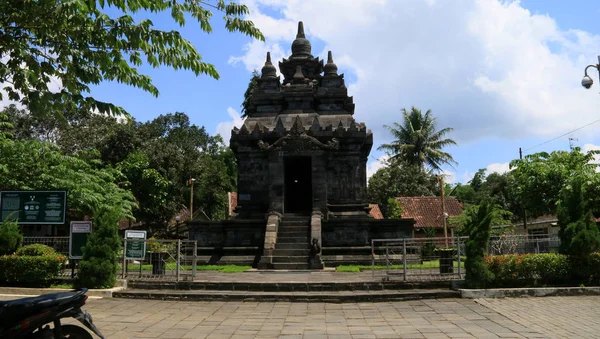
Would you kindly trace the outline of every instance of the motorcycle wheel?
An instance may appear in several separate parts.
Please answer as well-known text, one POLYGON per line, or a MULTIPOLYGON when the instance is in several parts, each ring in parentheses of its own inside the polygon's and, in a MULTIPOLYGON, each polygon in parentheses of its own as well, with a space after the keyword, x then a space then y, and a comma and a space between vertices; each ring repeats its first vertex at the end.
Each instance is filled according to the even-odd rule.
POLYGON ((83 339, 93 339, 93 336, 85 329, 76 325, 70 325, 66 324, 68 325, 62 325, 61 328, 63 336, 62 338, 83 339))

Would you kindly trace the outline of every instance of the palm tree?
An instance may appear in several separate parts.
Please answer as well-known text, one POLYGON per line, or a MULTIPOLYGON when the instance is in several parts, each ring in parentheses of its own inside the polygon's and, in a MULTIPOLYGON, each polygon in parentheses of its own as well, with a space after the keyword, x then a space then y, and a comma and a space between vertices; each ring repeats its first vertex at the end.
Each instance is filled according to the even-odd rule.
POLYGON ((393 135, 395 139, 392 143, 387 144, 383 144, 377 149, 387 151, 393 160, 400 160, 410 164, 416 165, 423 169, 427 166, 436 171, 441 171, 441 165, 445 164, 452 165, 457 163, 450 154, 442 150, 445 146, 452 145, 456 145, 455 141, 447 138, 443 139, 446 134, 453 130, 452 128, 445 128, 438 131, 435 128, 436 118, 432 116, 431 110, 427 110, 424 115, 419 109, 412 107, 409 113, 406 109, 402 109, 404 119, 403 124, 394 122, 393 126, 384 125, 393 135))

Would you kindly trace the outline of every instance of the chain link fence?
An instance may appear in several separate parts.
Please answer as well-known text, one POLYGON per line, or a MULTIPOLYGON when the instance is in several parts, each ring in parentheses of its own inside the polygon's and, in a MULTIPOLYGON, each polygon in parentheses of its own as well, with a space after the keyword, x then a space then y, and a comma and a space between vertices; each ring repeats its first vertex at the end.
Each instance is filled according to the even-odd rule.
POLYGON ((464 244, 466 237, 447 238, 415 238, 393 239, 372 239, 372 273, 374 278, 384 280, 400 279, 405 281, 455 280, 464 278, 464 244))
MULTIPOLYGON (((372 270, 373 278, 384 280, 422 281, 451 280, 463 279, 465 274, 464 263, 466 259, 465 246, 468 237, 431 238, 425 237, 423 238, 384 239, 372 239, 372 270)), ((488 255, 523 254, 536 254, 557 252, 560 245, 560 238, 555 235, 497 235, 491 237, 488 247, 488 255)))
POLYGON ((190 240, 172 240, 150 239, 123 239, 123 247, 125 255, 121 254, 120 265, 121 277, 125 279, 134 280, 156 280, 179 281, 193 280, 196 275, 197 253, 197 242, 190 240))
POLYGON ((560 245, 560 239, 557 235, 553 236, 541 235, 500 235, 490 237, 490 243, 488 249, 488 254, 491 255, 518 254, 530 254, 550 253, 557 252, 560 245))

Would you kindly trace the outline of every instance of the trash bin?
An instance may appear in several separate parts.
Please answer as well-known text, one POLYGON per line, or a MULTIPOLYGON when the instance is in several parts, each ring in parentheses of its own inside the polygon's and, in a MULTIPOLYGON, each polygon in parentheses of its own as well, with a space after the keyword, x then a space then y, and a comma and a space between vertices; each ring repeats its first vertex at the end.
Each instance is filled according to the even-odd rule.
POLYGON ((168 256, 168 252, 150 252, 150 257, 152 268, 152 274, 155 275, 165 275, 165 262, 168 256))
POLYGON ((451 274, 454 272, 453 267, 455 249, 451 248, 447 248, 445 249, 436 249, 436 253, 439 257, 439 266, 440 274, 451 274))

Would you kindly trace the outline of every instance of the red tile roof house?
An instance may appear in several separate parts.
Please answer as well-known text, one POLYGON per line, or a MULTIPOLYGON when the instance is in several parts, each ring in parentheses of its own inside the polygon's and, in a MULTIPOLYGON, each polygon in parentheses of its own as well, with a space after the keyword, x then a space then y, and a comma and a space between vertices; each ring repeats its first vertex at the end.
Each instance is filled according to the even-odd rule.
MULTIPOLYGON (((413 237, 419 238, 425 236, 424 229, 436 229, 435 237, 444 237, 443 220, 443 214, 441 201, 441 197, 437 196, 419 196, 415 197, 396 197, 403 210, 402 215, 403 218, 414 218, 416 222, 414 226, 413 237)), ((456 198, 457 197, 445 197, 445 209, 448 218, 462 214, 463 206, 456 198)), ((447 227, 449 237, 454 235, 454 227, 448 222, 447 227)))

